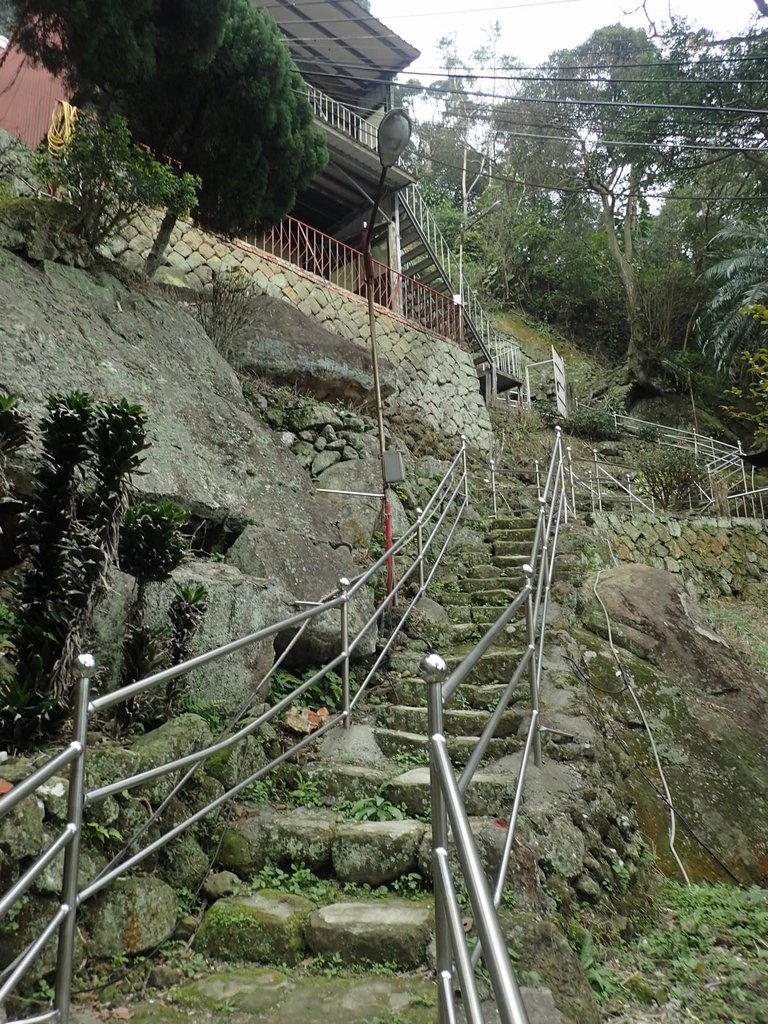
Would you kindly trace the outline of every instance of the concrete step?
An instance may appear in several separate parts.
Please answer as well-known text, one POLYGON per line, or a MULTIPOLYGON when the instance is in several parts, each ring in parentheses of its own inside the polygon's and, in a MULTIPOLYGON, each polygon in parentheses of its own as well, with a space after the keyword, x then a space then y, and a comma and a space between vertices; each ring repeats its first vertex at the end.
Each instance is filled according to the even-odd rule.
MULTIPOLYGON (((379 724, 387 729, 419 734, 426 737, 428 733, 427 712, 426 707, 415 707, 403 705, 391 705, 378 712, 377 717, 379 724)), ((481 735, 489 717, 486 711, 474 709, 453 709, 449 707, 444 712, 444 728, 447 736, 477 737, 481 735)), ((499 738, 508 738, 516 735, 524 717, 521 713, 506 712, 503 716, 495 735, 499 738)))
MULTIPOLYGON (((428 737, 425 733, 415 733, 378 728, 375 732, 376 739, 383 753, 388 757, 399 754, 428 753, 428 737)), ((453 764, 459 767, 466 765, 478 741, 476 736, 455 736, 447 736, 448 751, 453 764)), ((487 758, 494 760, 516 752, 524 747, 524 739, 510 738, 495 738, 490 741, 487 751, 487 758)))
MULTIPOLYGON (((505 774, 496 774, 479 770, 468 787, 465 796, 465 806, 469 815, 476 815, 507 816, 514 800, 514 779, 505 774)), ((426 815, 431 805, 429 767, 418 767, 388 781, 383 794, 393 803, 406 805, 408 813, 416 817, 426 815)))

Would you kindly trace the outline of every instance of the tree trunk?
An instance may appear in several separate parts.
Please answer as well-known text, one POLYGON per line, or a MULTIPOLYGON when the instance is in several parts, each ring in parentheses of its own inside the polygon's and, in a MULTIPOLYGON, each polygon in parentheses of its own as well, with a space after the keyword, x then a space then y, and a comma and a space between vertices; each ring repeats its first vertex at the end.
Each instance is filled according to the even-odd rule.
POLYGON ((153 278, 162 261, 171 237, 172 232, 178 218, 177 214, 167 209, 146 260, 143 273, 149 279, 153 278))
POLYGON ((624 291, 627 319, 629 330, 629 342, 627 352, 627 382, 648 385, 652 381, 657 360, 645 326, 638 281, 633 262, 633 237, 635 210, 635 200, 632 187, 632 176, 630 172, 630 192, 623 224, 623 247, 619 244, 610 193, 604 188, 598 188, 601 204, 609 251, 617 267, 624 291))

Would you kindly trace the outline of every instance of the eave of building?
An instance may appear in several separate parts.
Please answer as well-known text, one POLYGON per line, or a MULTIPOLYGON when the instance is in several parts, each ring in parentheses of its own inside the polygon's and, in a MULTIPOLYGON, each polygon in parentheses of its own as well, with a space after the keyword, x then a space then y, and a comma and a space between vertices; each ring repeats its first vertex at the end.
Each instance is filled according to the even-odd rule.
POLYGON ((289 0, 262 0, 257 5, 269 11, 285 35, 297 67, 306 81, 357 109, 376 108, 384 104, 389 86, 395 76, 418 58, 420 52, 367 12, 354 0, 313 0, 307 3, 294 3, 289 0))

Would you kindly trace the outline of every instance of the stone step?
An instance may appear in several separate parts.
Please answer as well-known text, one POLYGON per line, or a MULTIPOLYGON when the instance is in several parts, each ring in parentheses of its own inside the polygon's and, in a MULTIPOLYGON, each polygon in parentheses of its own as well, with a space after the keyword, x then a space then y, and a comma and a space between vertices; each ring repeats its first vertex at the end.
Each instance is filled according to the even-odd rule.
POLYGON ((524 515, 519 516, 497 516, 493 523, 491 534, 496 531, 523 530, 535 530, 538 523, 538 516, 524 515))
MULTIPOLYGON (((302 896, 266 889, 251 895, 232 895, 218 900, 207 910, 195 939, 195 947, 198 952, 219 960, 294 965, 305 959, 308 954, 332 955, 345 964, 390 962, 405 970, 424 965, 433 925, 433 906, 431 898, 416 902, 395 897, 331 904, 319 908, 302 896)), ((419 825, 422 839, 427 827, 419 825)), ((389 825, 402 823, 376 823, 389 825)))
MULTIPOLYGON (((504 775, 478 770, 466 791, 464 801, 468 815, 507 816, 514 799, 514 778, 504 775)), ((418 767, 389 780, 384 790, 385 797, 395 804, 404 804, 410 814, 416 817, 425 815, 429 811, 431 804, 429 767, 418 767)))
MULTIPOLYGON (((428 729, 426 708, 403 705, 390 705, 380 710, 377 715, 377 719, 381 726, 395 730, 427 736, 428 729)), ((444 712, 444 730, 447 736, 477 737, 481 735, 489 717, 485 711, 473 709, 455 709, 447 708, 444 712)), ((508 738, 516 735, 524 717, 521 713, 507 712, 503 716, 495 735, 499 738, 508 738)))
POLYGON ((438 594, 437 599, 448 611, 453 606, 458 606, 465 610, 468 603, 475 605, 482 605, 493 604, 497 605, 508 604, 513 600, 517 593, 518 588, 510 589, 497 587, 489 588, 473 592, 454 592, 450 591, 438 594))
MULTIPOLYGON (((506 683, 492 683, 480 684, 464 683, 454 696, 451 703, 455 708, 463 704, 473 709, 492 710, 498 703, 506 688, 506 683)), ((399 704, 414 707, 425 707, 427 700, 427 684, 418 677, 403 677, 394 683, 394 693, 399 704)), ((529 695, 527 675, 513 695, 512 705, 520 703, 524 712, 529 705, 529 695)))
MULTIPOLYGON (((485 684, 497 681, 504 682, 508 681, 524 652, 520 646, 500 649, 492 649, 485 654, 481 661, 469 673, 466 682, 480 684, 485 684)), ((390 670, 413 676, 418 675, 423 655, 419 652, 404 651, 393 654, 390 659, 390 670)), ((460 648, 443 654, 449 674, 459 665, 474 648, 475 644, 468 644, 464 650, 460 648)))
POLYGON ((464 573, 464 578, 460 585, 463 587, 465 580, 472 579, 481 579, 485 580, 492 579, 504 579, 504 571, 490 562, 477 564, 467 567, 464 573))
MULTIPOLYGON (((430 1024, 435 1019, 436 993, 434 979, 424 971, 400 974, 365 971, 358 964, 344 977, 314 973, 306 975, 285 967, 233 965, 223 969, 206 968, 206 973, 194 980, 184 980, 174 989, 173 1008, 167 1005, 162 985, 158 994, 147 992, 147 1002, 132 1002, 128 1004, 135 1019, 143 1024, 206 1024, 216 1021, 235 1021, 248 1024, 317 1024, 341 1020, 346 1024, 369 1024, 373 1021, 400 1021, 404 1024, 430 1024)), ((106 1014, 94 1012, 92 996, 88 1004, 73 1004, 71 1024, 100 1024, 106 1014)), ((327 943, 339 925, 338 915, 327 914, 316 922, 315 934, 327 943)), ((529 1024, 554 1024, 554 1017, 531 1017, 529 1008, 529 1024)), ((329 954, 328 963, 344 962, 343 952, 329 954)), ((343 929, 340 934, 347 939, 350 929, 343 929)), ((383 914, 383 922, 392 914, 383 914)), ((385 935, 382 943, 388 948, 385 935)), ((530 1000, 524 996, 528 1008, 530 1000)), ((375 905, 385 902, 377 899, 375 905)))
MULTIPOLYGON (((462 581, 462 591, 468 595, 472 595, 472 600, 478 595, 484 594, 489 590, 497 590, 501 587, 517 589, 519 585, 518 581, 519 577, 514 571, 510 572, 506 567, 494 564, 493 567, 500 575, 494 578, 468 578, 462 581)), ((521 558, 520 564, 525 564, 525 556, 514 556, 521 558)))
MULTIPOLYGON (((375 729, 375 736, 378 744, 385 756, 389 757, 405 754, 428 754, 428 736, 426 731, 417 733, 387 729, 375 729)), ((467 763, 478 741, 478 736, 460 736, 455 735, 447 737, 448 752, 454 765, 462 767, 467 763)), ((488 746, 486 758, 495 760, 518 751, 524 746, 524 739, 515 737, 508 738, 492 738, 488 746)))
POLYGON ((519 556, 524 560, 529 560, 532 548, 532 541, 522 540, 498 540, 493 543, 493 553, 495 556, 504 555, 515 555, 519 556))
MULTIPOLYGON (((487 630, 507 608, 499 608, 497 613, 489 617, 486 622, 481 623, 477 622, 457 623, 443 628, 452 639, 454 644, 462 644, 470 641, 476 643, 480 641, 487 630)), ((512 646, 519 648, 526 635, 526 627, 521 613, 520 617, 514 620, 494 639, 494 648, 506 648, 512 646)))

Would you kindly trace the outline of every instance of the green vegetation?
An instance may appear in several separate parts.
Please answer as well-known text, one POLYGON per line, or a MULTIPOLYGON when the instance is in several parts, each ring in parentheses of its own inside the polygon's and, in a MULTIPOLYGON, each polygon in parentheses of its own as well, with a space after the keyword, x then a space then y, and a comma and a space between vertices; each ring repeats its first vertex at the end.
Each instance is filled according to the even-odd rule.
MULTIPOLYGON (((82 391, 48 398, 46 415, 40 424, 42 451, 35 465, 35 488, 22 513, 21 557, 24 571, 12 583, 11 617, 6 616, 6 640, 11 668, 0 683, 0 737, 13 746, 32 743, 51 725, 59 723, 67 713, 74 681, 74 664, 104 585, 105 575, 115 559, 120 526, 128 504, 130 474, 140 467, 146 447, 144 411, 124 400, 98 403, 82 391)), ((12 437, 18 440, 19 419, 7 418, 0 426, 10 426, 12 437)))
POLYGON ((768 587, 763 583, 755 583, 748 593, 739 599, 720 598, 703 602, 703 606, 716 629, 739 654, 743 661, 751 668, 768 677, 768 587))
POLYGON ((582 949, 582 963, 606 1013, 626 1012, 628 1006, 651 1012, 672 1002, 686 1007, 691 1019, 707 1024, 750 1024, 768 1017, 768 904, 765 891, 758 888, 742 889, 731 885, 681 884, 665 881, 659 893, 656 924, 637 938, 609 950, 593 950, 587 940, 582 949))
POLYGON ((173 210, 176 216, 196 205, 200 179, 187 173, 179 176, 141 147, 133 143, 126 118, 115 115, 105 124, 83 115, 78 118, 71 138, 60 155, 41 150, 36 157, 36 172, 58 195, 67 199, 72 211, 69 228, 92 251, 115 234, 121 227, 146 208, 160 206, 173 210))
MULTIPOLYGON (((170 13, 164 0, 145 0, 127 5, 121 0, 86 0, 74 5, 55 0, 14 0, 18 43, 27 54, 70 81, 78 106, 91 105, 101 116, 124 115, 133 134, 159 159, 172 158, 184 172, 202 180, 197 217, 206 227, 228 233, 242 233, 278 221, 294 204, 296 195, 328 160, 322 133, 315 127, 300 76, 291 59, 286 41, 269 13, 245 0, 181 0, 170 13)), ((160 262, 175 222, 185 204, 181 195, 173 195, 146 265, 150 277, 160 262)))

